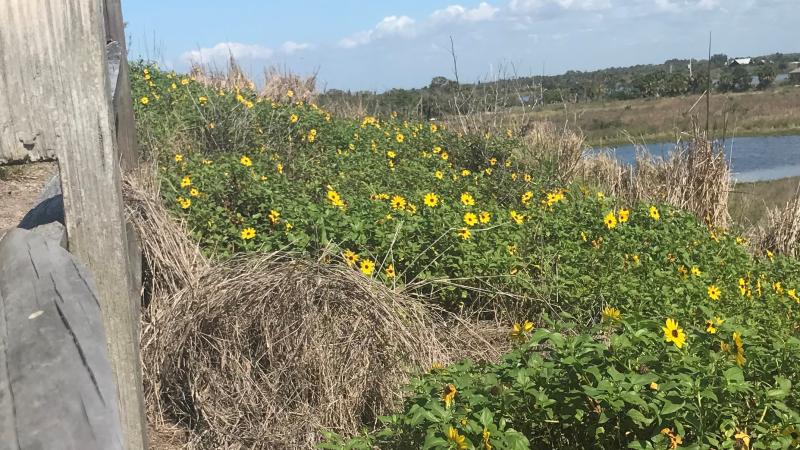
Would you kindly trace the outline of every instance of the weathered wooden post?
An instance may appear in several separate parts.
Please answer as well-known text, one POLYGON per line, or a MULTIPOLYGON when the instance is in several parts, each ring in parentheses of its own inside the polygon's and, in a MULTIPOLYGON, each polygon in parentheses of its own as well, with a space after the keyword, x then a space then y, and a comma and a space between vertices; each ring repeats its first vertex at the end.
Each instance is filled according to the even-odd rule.
MULTIPOLYGON (((108 351, 116 385, 125 449, 146 449, 145 427, 138 333, 138 298, 132 298, 132 283, 121 189, 120 156, 117 150, 117 136, 128 145, 133 141, 132 117, 115 116, 109 91, 110 83, 107 71, 105 16, 109 12, 110 30, 121 32, 121 17, 118 0, 2 0, 0 4, 0 150, 0 162, 47 159, 55 156, 58 160, 70 252, 89 268, 95 279, 108 343, 108 351)), ((127 155, 133 165, 135 152, 127 155)), ((117 104, 129 101, 120 98, 117 104)))
POLYGON ((112 89, 115 93, 113 100, 113 108, 115 116, 117 146, 120 156, 121 166, 124 173, 139 167, 139 153, 136 146, 136 131, 130 87, 129 73, 125 32, 120 0, 105 0, 105 18, 106 40, 116 42, 120 45, 121 55, 119 63, 119 75, 116 79, 116 86, 112 89))

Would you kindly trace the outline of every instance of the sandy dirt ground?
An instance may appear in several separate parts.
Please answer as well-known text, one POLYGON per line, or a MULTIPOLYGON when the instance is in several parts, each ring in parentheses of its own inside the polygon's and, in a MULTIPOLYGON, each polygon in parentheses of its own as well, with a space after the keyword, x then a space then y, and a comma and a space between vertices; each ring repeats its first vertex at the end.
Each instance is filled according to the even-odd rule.
POLYGON ((33 163, 15 166, 0 167, 0 237, 5 234, 6 230, 15 227, 26 213, 33 207, 45 185, 57 171, 56 163, 47 162, 45 163, 33 163))

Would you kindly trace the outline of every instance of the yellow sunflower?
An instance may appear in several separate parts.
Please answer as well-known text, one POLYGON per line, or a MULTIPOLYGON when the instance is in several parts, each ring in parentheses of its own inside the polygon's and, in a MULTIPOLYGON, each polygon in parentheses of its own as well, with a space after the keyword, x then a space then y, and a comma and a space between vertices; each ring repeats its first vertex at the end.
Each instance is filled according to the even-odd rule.
POLYGON ((468 212, 464 215, 463 219, 464 223, 468 226, 471 227, 477 224, 478 220, 477 216, 474 213, 468 212))
POLYGON ((469 240, 471 237, 471 233, 469 229, 467 228, 462 228, 457 231, 458 236, 463 240, 469 240))
POLYGON ((510 215, 513 221, 517 224, 521 224, 525 221, 525 216, 516 212, 515 210, 510 210, 510 215))
POLYGON ((741 442, 742 447, 741 448, 745 449, 749 449, 750 439, 750 438, 746 431, 738 431, 734 436, 737 441, 741 442))
POLYGON ((348 265, 348 266, 352 267, 358 262, 359 258, 358 254, 349 249, 344 252, 343 253, 342 255, 348 265))
POLYGON ((717 286, 713 285, 712 285, 707 288, 707 294, 710 299, 717 301, 721 298, 721 291, 717 286))
POLYGON ((244 155, 240 158, 240 163, 246 167, 248 167, 252 166, 252 161, 248 156, 244 155))
POLYGON ((604 321, 614 322, 615 321, 620 321, 621 313, 619 309, 613 307, 607 306, 602 311, 602 317, 604 321))
POLYGON ((529 320, 527 320, 522 323, 514 323, 512 326, 512 330, 510 334, 513 337, 518 337, 524 334, 529 333, 533 330, 535 326, 534 323, 529 320))
POLYGON ((444 177, 444 175, 442 171, 438 170, 434 172, 434 177, 440 180, 442 180, 444 177))
POLYGON ((439 200, 438 196, 434 193, 429 193, 424 196, 424 204, 429 207, 431 208, 435 207, 439 204, 439 200))
POLYGON ((618 222, 621 223, 625 223, 629 220, 630 210, 623 208, 618 211, 618 222))
POLYGON ((617 225, 617 220, 615 215, 613 211, 609 212, 608 212, 604 218, 604 223, 607 227, 609 229, 614 229, 617 225))
POLYGON ((374 271, 375 266, 374 262, 368 259, 365 259, 361 261, 360 266, 360 270, 364 275, 371 276, 374 271))
POLYGON ((390 204, 392 208, 398 210, 402 210, 406 208, 407 202, 403 197, 398 195, 394 195, 391 199, 390 204))
POLYGON ((524 192, 521 197, 521 202, 523 205, 527 205, 533 197, 533 192, 529 191, 524 192))
POLYGON ((457 387, 453 384, 449 384, 444 387, 442 398, 446 408, 449 408, 453 401, 457 393, 457 387))
POLYGON ((684 344, 686 340, 686 337, 683 329, 679 327, 678 322, 672 319, 668 318, 666 321, 666 326, 662 328, 664 332, 666 342, 672 342, 676 347, 681 348, 684 344))
POLYGON ((190 177, 188 176, 184 176, 181 181, 180 185, 182 186, 180 187, 186 187, 191 186, 192 182, 190 177))
POLYGON ((335 190, 329 189, 327 192, 327 198, 330 203, 334 206, 339 207, 344 207, 344 203, 339 194, 335 190))
POLYGON ((465 436, 459 434, 457 429, 450 426, 448 434, 448 440, 456 444, 457 450, 464 450, 468 448, 468 446, 465 441, 465 436))
POLYGON ((272 224, 275 224, 279 222, 280 213, 278 211, 274 210, 270 210, 270 212, 268 216, 272 224))
POLYGON ((475 200, 473 196, 469 193, 467 192, 463 192, 460 197, 461 203, 465 206, 471 206, 475 205, 475 200))
POLYGON ((479 220, 481 224, 486 224, 490 222, 491 218, 491 214, 486 211, 484 211, 479 214, 479 220))
POLYGON ((649 216, 650 216, 652 220, 656 221, 660 220, 660 214, 656 206, 650 206, 649 209, 649 216))
POLYGON ((385 274, 387 278, 392 279, 390 278, 395 278, 396 274, 393 264, 389 264, 387 268, 385 270, 385 274))
POLYGON ((255 237, 256 233, 255 229, 253 228, 246 228, 242 230, 241 231, 241 238, 245 240, 249 240, 255 237))

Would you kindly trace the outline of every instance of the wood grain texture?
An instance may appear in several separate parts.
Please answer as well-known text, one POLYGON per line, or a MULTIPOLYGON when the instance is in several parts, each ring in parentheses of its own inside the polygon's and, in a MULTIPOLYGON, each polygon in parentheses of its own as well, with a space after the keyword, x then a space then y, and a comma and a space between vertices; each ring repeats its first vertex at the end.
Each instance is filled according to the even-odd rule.
POLYGON ((14 228, 0 242, 0 450, 65 449, 123 449, 123 444, 114 379, 109 361, 100 308, 91 276, 67 251, 33 232, 14 228))
POLYGON ((120 55, 118 73, 114 90, 113 103, 115 117, 116 135, 122 170, 126 172, 136 169, 139 165, 139 154, 137 146, 136 133, 132 99, 131 95, 125 31, 120 0, 105 0, 105 29, 107 41, 116 41, 120 48, 120 55))
POLYGON ((104 0, 2 0, 0 6, 0 149, 12 144, 19 151, 20 133, 28 137, 33 149, 26 149, 31 155, 40 150, 57 156, 61 175, 65 216, 70 252, 87 266, 96 280, 112 369, 115 376, 125 448, 134 450, 145 449, 145 428, 138 332, 138 300, 130 297, 134 290, 129 267, 128 242, 123 213, 119 161, 107 71, 104 0))

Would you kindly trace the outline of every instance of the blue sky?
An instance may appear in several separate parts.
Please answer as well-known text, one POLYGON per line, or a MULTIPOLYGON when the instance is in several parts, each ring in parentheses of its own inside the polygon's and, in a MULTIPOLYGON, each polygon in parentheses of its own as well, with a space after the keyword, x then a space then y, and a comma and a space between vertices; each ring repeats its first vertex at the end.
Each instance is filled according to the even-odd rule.
POLYGON ((580 70, 658 62, 671 58, 704 58, 709 31, 713 32, 713 51, 737 56, 800 51, 800 0, 498 0, 494 1, 420 0, 392 1, 315 0, 275 1, 235 0, 123 0, 123 11, 131 44, 130 57, 151 59, 176 70, 186 70, 192 60, 223 67, 232 52, 248 72, 258 77, 264 67, 275 66, 302 74, 318 71, 321 88, 384 90, 394 87, 416 87, 427 85, 435 75, 451 76, 450 35, 455 41, 461 81, 478 81, 499 73, 526 75, 580 70))

